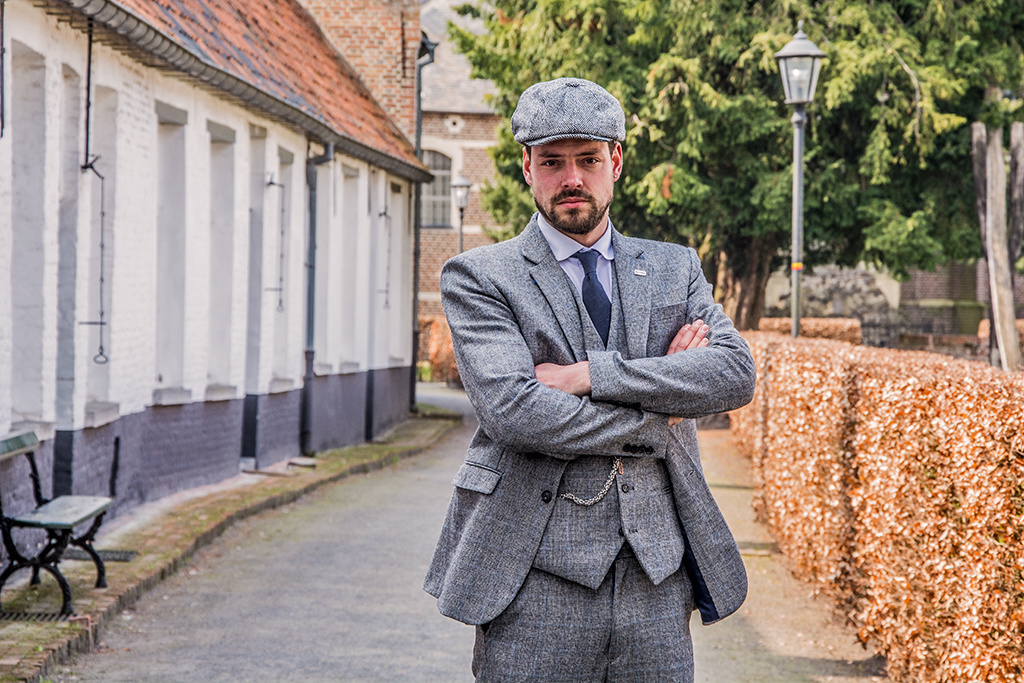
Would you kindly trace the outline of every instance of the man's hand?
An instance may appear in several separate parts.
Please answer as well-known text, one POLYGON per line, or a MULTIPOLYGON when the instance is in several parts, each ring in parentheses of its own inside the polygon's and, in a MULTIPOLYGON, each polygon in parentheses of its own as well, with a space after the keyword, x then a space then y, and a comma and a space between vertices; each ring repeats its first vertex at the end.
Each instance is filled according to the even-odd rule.
MULTIPOLYGON (((563 366, 551 363, 546 363, 535 366, 535 378, 547 387, 582 397, 590 394, 591 386, 588 361, 563 366)), ((673 339, 666 354, 667 355, 686 350, 706 347, 709 343, 705 336, 709 328, 699 319, 692 323, 682 326, 673 339)), ((676 424, 682 419, 674 416, 669 418, 670 427, 676 424)))
MULTIPOLYGON (((705 347, 709 344, 706 335, 709 329, 699 318, 692 323, 682 326, 671 342, 666 355, 670 355, 676 352, 705 347)), ((681 422, 682 418, 674 416, 669 416, 669 426, 671 427, 681 422)))
POLYGON ((545 363, 535 366, 535 376, 537 380, 548 387, 581 397, 589 395, 591 390, 591 384, 589 370, 589 362, 583 361, 571 365, 563 366, 551 363, 545 363))
POLYGON ((677 352, 691 349, 707 347, 708 343, 706 336, 709 329, 699 318, 692 323, 682 326, 673 339, 667 351, 666 355, 671 355, 677 352))

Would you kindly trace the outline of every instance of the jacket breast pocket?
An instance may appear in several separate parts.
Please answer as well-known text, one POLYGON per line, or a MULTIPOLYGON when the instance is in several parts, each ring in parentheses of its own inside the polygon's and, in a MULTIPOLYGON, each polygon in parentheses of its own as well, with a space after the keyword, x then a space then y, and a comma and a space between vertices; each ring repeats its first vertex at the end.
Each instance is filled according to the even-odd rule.
POLYGON ((687 324, 688 305, 684 302, 662 306, 654 307, 651 312, 648 342, 648 355, 663 356, 667 351, 672 339, 682 326, 687 324))
POLYGON ((452 483, 456 487, 484 494, 492 494, 503 473, 492 468, 472 462, 465 462, 456 473, 452 483))

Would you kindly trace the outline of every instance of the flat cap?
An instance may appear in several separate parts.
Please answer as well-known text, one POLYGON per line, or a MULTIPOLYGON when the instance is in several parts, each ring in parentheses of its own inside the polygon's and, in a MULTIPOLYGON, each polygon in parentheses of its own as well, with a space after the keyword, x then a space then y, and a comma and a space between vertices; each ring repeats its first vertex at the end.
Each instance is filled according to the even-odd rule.
POLYGON ((619 101, 602 87, 588 80, 576 78, 559 78, 532 85, 523 92, 511 120, 511 129, 516 142, 529 147, 541 145, 558 140, 576 138, 604 141, 625 140, 625 116, 619 101))

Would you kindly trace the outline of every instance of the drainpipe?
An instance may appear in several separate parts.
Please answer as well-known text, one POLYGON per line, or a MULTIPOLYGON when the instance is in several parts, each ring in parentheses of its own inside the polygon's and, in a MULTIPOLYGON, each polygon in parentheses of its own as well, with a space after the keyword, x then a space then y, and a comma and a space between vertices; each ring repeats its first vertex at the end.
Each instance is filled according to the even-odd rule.
POLYGON ((6 87, 4 81, 4 74, 6 70, 5 63, 5 4, 6 0, 0 0, 0 138, 3 137, 5 122, 5 97, 6 87))
POLYGON ((308 197, 309 216, 308 249, 306 266, 307 274, 306 323, 305 366, 300 408, 300 446, 302 454, 311 457, 314 453, 311 444, 312 398, 312 387, 314 379, 314 349, 315 273, 317 212, 317 166, 332 161, 335 153, 334 143, 328 143, 324 155, 306 159, 306 178, 308 197))
MULTIPOLYGON (((418 303, 422 222, 421 207, 422 182, 414 182, 414 257, 412 321, 412 361, 410 385, 410 412, 416 412, 416 393, 419 340, 418 303)), ((425 34, 421 33, 421 40, 417 62, 414 119, 415 117, 415 155, 422 161, 421 139, 422 135, 422 121, 421 100, 422 82, 421 78, 422 68, 434 62, 434 53, 439 43, 429 40, 425 34)))

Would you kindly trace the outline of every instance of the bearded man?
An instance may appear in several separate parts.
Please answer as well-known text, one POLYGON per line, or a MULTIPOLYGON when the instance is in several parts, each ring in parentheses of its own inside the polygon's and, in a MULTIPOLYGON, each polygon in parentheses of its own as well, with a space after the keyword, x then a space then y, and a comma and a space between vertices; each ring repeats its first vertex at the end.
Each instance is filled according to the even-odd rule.
POLYGON ((608 213, 623 164, 624 114, 618 101, 599 85, 583 79, 562 78, 530 86, 521 96, 510 124, 515 140, 524 146, 522 168, 539 210, 517 238, 457 255, 444 266, 440 282, 460 376, 481 423, 453 483, 455 489, 424 588, 438 599, 440 613, 477 627, 473 671, 477 681, 682 681, 694 680, 689 621, 695 607, 708 625, 738 610, 746 594, 746 574, 736 545, 702 475, 694 418, 739 408, 752 398, 755 371, 748 347, 713 298, 695 251, 674 244, 627 238, 613 228, 608 213))

